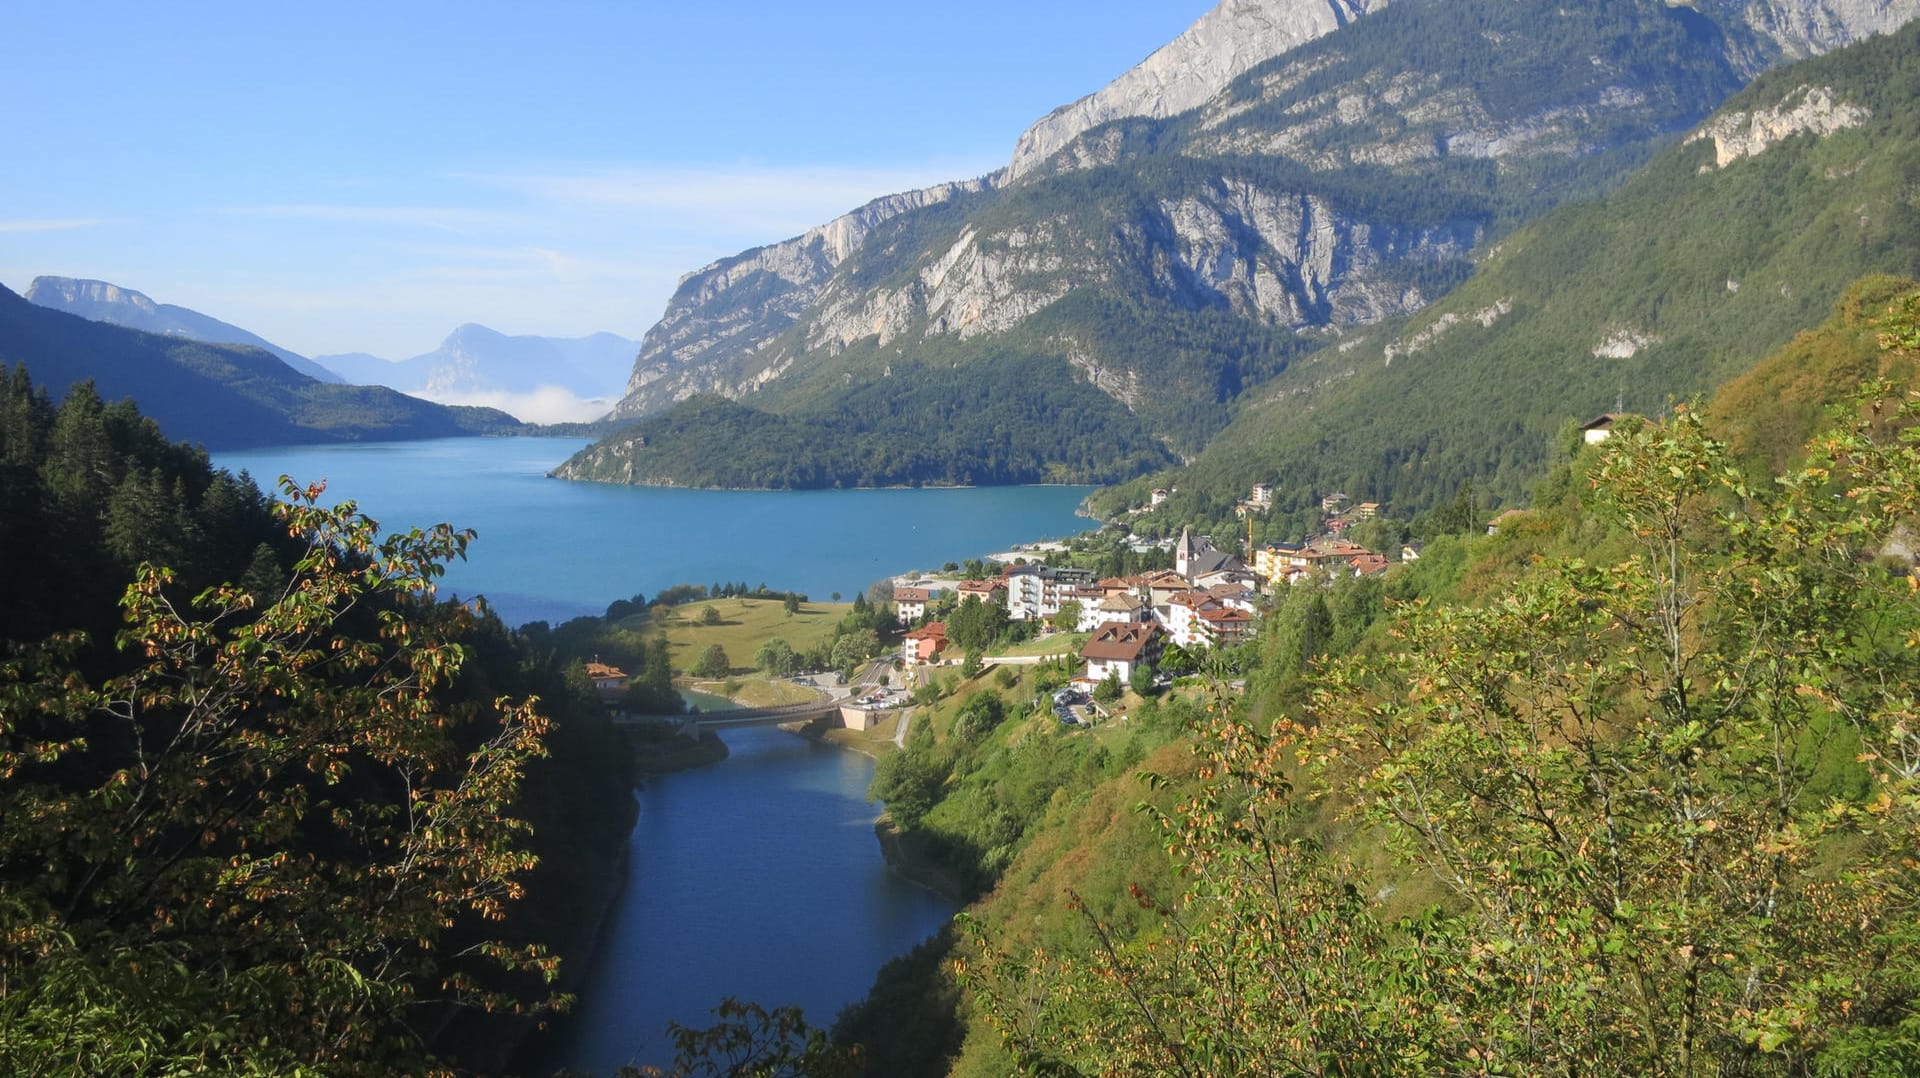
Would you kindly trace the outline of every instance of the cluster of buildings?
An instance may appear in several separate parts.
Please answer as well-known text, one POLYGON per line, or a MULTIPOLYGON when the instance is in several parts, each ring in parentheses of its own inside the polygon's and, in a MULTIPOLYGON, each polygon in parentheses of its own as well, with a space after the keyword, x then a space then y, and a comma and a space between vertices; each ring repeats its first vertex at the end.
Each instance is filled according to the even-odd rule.
MULTIPOLYGON (((1006 566, 997 579, 960 582, 955 589, 957 600, 1002 603, 1011 621, 1053 621, 1071 604, 1079 611, 1074 630, 1091 634, 1080 655, 1088 664, 1086 678, 1097 683, 1112 673, 1127 681, 1139 665, 1155 666, 1166 646, 1206 650, 1238 643, 1252 632, 1262 581, 1291 583, 1313 572, 1382 573, 1389 564, 1386 557, 1331 536, 1307 544, 1270 546, 1257 553, 1254 567, 1187 530, 1174 547, 1174 568, 1133 576, 1097 579, 1091 570, 1033 564, 1006 566)), ((935 621, 907 632, 901 658, 910 663, 928 662, 946 646, 945 625, 935 621)), ((942 589, 897 586, 893 594, 898 616, 906 625, 922 620, 930 604, 945 598, 942 589)))
MULTIPOLYGON (((1324 495, 1319 505, 1326 518, 1324 533, 1306 542, 1269 544, 1253 552, 1251 566, 1184 529, 1174 549, 1174 569, 1118 578, 1096 579, 1093 571, 1033 564, 1005 566, 997 579, 960 582, 955 589, 957 600, 1002 603, 1012 621, 1052 621, 1072 603, 1079 610, 1075 630, 1091 634, 1080 655, 1087 663, 1086 680, 1098 682, 1113 674, 1125 682, 1140 665, 1155 666, 1167 646, 1206 650, 1236 643, 1251 633, 1260 592, 1305 581, 1382 574, 1394 563, 1388 557, 1345 538, 1356 523, 1376 518, 1382 508, 1378 502, 1352 502, 1345 493, 1324 495)), ((931 604, 945 598, 942 588, 896 586, 893 597, 903 625, 922 621, 931 604)), ((909 632, 901 654, 907 662, 928 662, 946 645, 944 624, 934 622, 909 632)), ((1240 516, 1272 509, 1274 486, 1259 482, 1235 508, 1240 516)), ((1160 504, 1172 491, 1156 489, 1140 513, 1160 504)), ((1409 543, 1399 551, 1401 561, 1418 559, 1419 546, 1409 543)))

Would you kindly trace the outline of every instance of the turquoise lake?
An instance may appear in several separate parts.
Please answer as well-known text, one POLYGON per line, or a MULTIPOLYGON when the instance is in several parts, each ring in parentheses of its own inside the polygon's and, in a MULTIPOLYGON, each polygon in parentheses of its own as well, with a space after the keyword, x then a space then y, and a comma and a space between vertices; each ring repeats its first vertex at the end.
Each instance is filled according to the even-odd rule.
MULTIPOLYGON (((604 924, 573 1015, 528 1049, 530 1074, 563 1066, 603 1076, 628 1063, 662 1065, 672 1061, 667 1024, 710 1025, 710 1009, 728 995, 772 1006, 800 1005, 812 1023, 828 1026, 841 1008, 864 997, 880 965, 926 939, 954 914, 952 903, 905 882, 887 869, 871 827, 881 808, 864 798, 874 767, 870 758, 762 727, 724 734, 732 755, 717 765, 648 779, 640 789, 624 889, 604 924)), ((461 439, 429 442, 308 447, 215 454, 216 465, 249 472, 266 488, 285 473, 301 482, 328 481, 327 503, 351 498, 387 530, 445 522, 477 531, 466 562, 449 567, 442 594, 485 595, 510 624, 602 613, 609 601, 682 583, 738 582, 847 598, 883 577, 1080 531, 1090 523, 1074 514, 1087 487, 795 492, 711 492, 582 484, 546 479, 545 472, 585 443, 566 439, 461 439)))
POLYGON ((325 479, 328 503, 352 498, 387 530, 447 522, 477 532, 466 562, 453 564, 442 581, 443 595, 484 596, 510 625, 602 613, 610 601, 683 583, 745 582, 827 599, 836 591, 848 599, 883 577, 1005 549, 1013 543, 1072 535, 1092 525, 1074 512, 1091 487, 1024 487, 781 492, 710 491, 589 484, 548 479, 545 472, 588 443, 583 439, 473 438, 419 442, 347 444, 214 453, 215 465, 249 473, 267 490, 285 473, 303 484, 325 479))

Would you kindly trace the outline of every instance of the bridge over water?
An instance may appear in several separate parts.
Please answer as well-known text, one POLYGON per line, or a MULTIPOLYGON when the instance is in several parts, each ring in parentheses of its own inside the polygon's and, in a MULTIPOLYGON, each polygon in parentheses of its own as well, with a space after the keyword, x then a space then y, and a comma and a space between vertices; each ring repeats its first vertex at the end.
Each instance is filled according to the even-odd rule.
POLYGON ((669 716, 617 716, 612 720, 615 726, 631 726, 646 723, 669 722, 678 724, 682 730, 691 731, 778 725, 797 722, 804 722, 839 713, 843 701, 829 699, 769 708, 743 708, 669 716))

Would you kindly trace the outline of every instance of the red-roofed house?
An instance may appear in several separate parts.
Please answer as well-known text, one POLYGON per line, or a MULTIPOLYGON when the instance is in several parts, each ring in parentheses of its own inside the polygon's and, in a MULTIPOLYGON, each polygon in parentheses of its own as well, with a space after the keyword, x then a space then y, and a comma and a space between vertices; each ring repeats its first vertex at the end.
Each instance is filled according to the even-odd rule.
POLYGON ((908 664, 930 662, 947 644, 944 622, 934 622, 905 634, 902 646, 902 660, 908 664))
POLYGON ((1195 612, 1195 634, 1205 646, 1210 648, 1234 644, 1246 638, 1252 623, 1252 615, 1246 611, 1225 606, 1212 606, 1195 612))
POLYGON ((596 660, 585 663, 585 670, 588 677, 593 683, 596 689, 625 689, 630 676, 618 668, 600 662, 596 660))
POLYGON ((611 703, 620 699, 627 690, 630 679, 629 675, 618 668, 594 660, 585 663, 585 671, 603 702, 611 703))
POLYGON ((1168 630, 1172 642, 1184 648, 1213 647, 1236 642, 1245 637, 1252 620, 1252 613, 1228 605, 1204 591, 1188 591, 1170 597, 1164 606, 1157 608, 1168 630))
POLYGON ((1152 620, 1151 608, 1136 596, 1123 593, 1110 595, 1096 602, 1083 606, 1080 621, 1075 631, 1089 632, 1108 622, 1140 622, 1152 620))
POLYGON ((1007 587, 1001 579, 989 580, 961 581, 955 589, 960 602, 964 602, 973 599, 1000 604, 1004 602, 1007 587))
POLYGON ((1391 564, 1385 556, 1377 553, 1370 553, 1353 557, 1350 561, 1354 575, 1359 576, 1377 575, 1386 572, 1391 564))

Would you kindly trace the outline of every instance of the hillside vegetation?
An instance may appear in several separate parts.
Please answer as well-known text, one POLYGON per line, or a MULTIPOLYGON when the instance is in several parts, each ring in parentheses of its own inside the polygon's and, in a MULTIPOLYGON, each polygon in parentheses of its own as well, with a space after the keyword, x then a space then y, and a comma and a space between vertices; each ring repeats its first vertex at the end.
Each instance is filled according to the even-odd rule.
POLYGON ((325 508, 321 490, 289 485, 276 505, 247 480, 212 470, 200 448, 171 442, 128 402, 105 404, 83 383, 56 405, 16 367, 0 387, 0 986, 0 1071, 9 1074, 443 1073, 498 1070, 529 1022, 555 1005, 560 957, 581 955, 615 880, 610 870, 632 819, 627 750, 582 676, 532 651, 488 613, 434 600, 431 585, 469 537, 447 526, 386 536, 349 508, 325 508))
POLYGON ((1608 442, 1558 459, 1525 513, 1493 535, 1456 536, 1386 579, 1292 588, 1250 645, 1215 658, 1214 670, 1248 679, 1245 696, 1219 681, 1195 704, 1159 701, 1155 718, 1073 735, 1024 716, 1030 683, 965 682, 875 779, 905 834, 923 833, 921 855, 972 867, 983 893, 956 935, 884 972, 872 1002, 840 1025, 890 1074, 1583 1073, 1812 1075, 1905 1073, 1920 1064, 1920 940, 1908 911, 1920 891, 1920 792, 1911 766, 1920 670, 1920 587, 1906 547, 1920 510, 1920 403, 1905 394, 1920 366, 1920 294, 1910 282, 1859 282, 1835 316, 1718 393, 1703 413, 1680 406, 1666 423, 1624 424, 1608 442), (912 1041, 888 1037, 887 1007, 944 1007, 952 1022, 912 1041), (1887 378, 1856 397, 1858 373, 1887 378))

